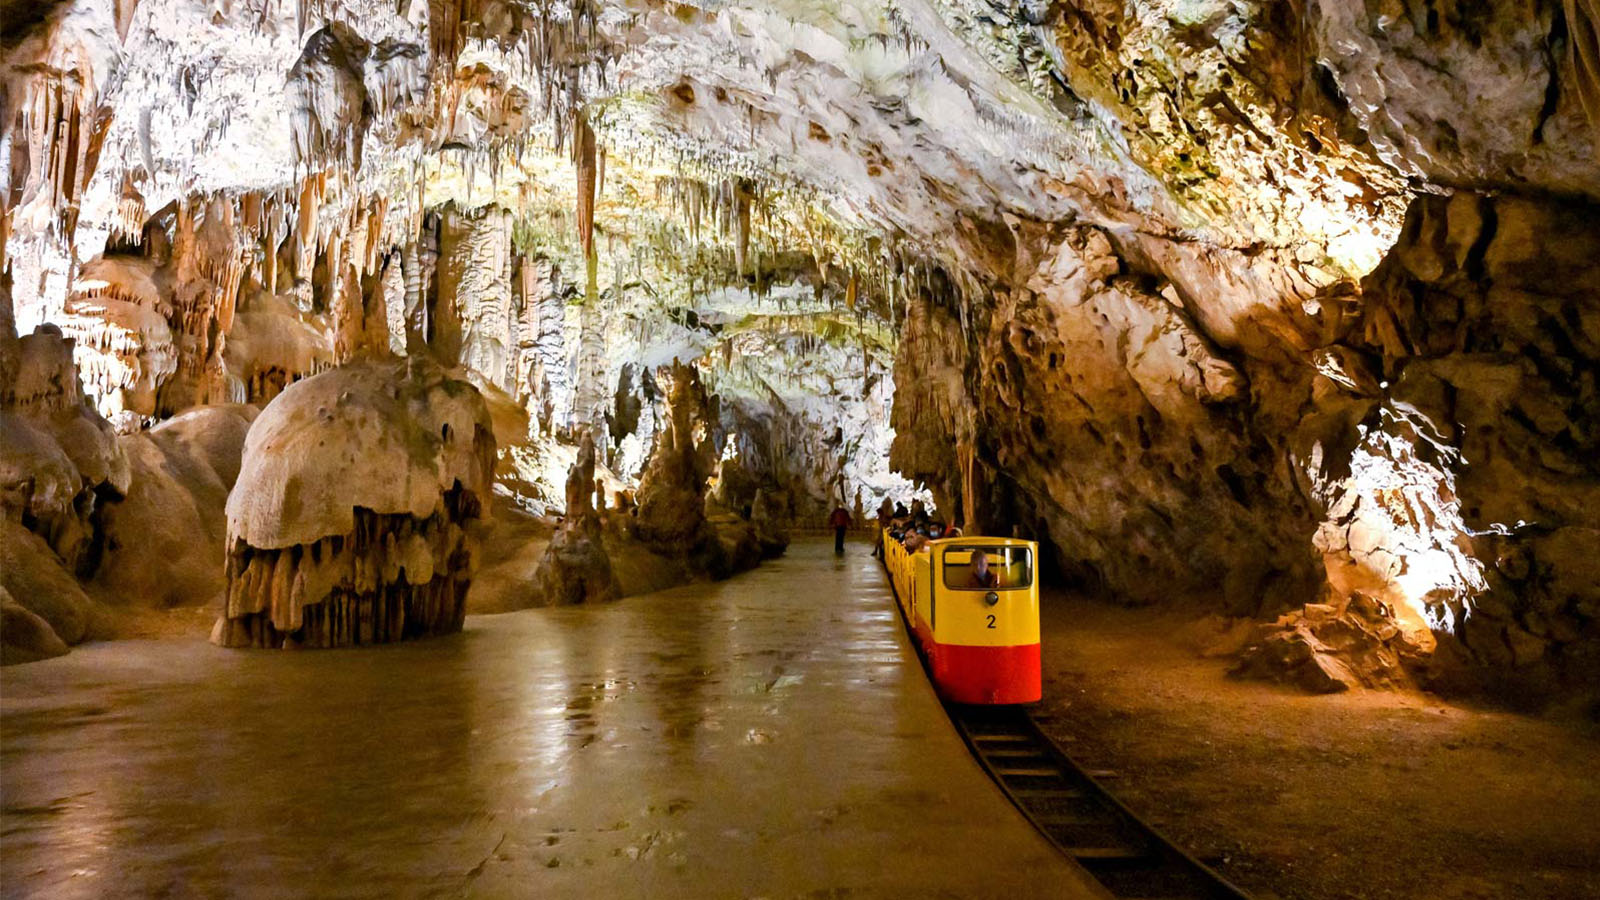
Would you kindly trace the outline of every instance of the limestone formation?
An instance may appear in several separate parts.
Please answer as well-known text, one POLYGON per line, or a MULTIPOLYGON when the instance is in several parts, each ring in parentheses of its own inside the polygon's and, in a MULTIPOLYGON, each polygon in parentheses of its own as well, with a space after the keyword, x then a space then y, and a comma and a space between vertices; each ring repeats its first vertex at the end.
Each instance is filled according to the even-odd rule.
POLYGON ((593 502, 597 483, 594 476, 594 443, 587 435, 581 441, 579 451, 567 480, 565 516, 546 550, 534 576, 534 592, 548 604, 571 604, 615 600, 621 596, 621 588, 614 574, 604 542, 601 518, 593 502))
POLYGON ((62 655, 68 652, 68 648, 48 621, 13 600, 9 590, 0 585, 0 666, 30 662, 62 655))
POLYGON ((776 557, 782 554, 790 542, 790 534, 785 524, 786 518, 776 506, 769 493, 763 490, 758 490, 753 501, 750 519, 755 537, 759 544, 764 558, 776 557))
POLYGON ((100 502, 126 493, 130 476, 128 461, 107 422, 86 406, 73 360, 74 342, 63 337, 59 329, 47 325, 19 339, 6 322, 0 332, 0 351, 5 377, 0 392, 0 501, 7 519, 18 522, 40 535, 68 568, 76 568, 90 544, 93 531, 91 519, 100 502))
POLYGON ((18 339, 14 329, 6 275, 0 278, 0 397, 0 587, 4 587, 4 662, 25 662, 65 653, 65 646, 108 632, 103 611, 85 592, 73 574, 93 572, 98 541, 97 521, 106 504, 122 496, 130 486, 129 462, 108 423, 86 405, 73 360, 73 343, 50 325, 18 339))
POLYGON ((256 410, 247 406, 200 407, 144 433, 121 435, 85 401, 75 362, 77 343, 49 325, 18 339, 8 324, 0 342, 4 386, 0 399, 0 478, 4 483, 4 580, 11 601, 33 617, 8 608, 6 623, 35 650, 8 650, 7 658, 21 661, 55 654, 55 648, 114 633, 118 616, 127 609, 209 604, 220 592, 224 502, 238 471, 243 435, 256 410))
POLYGON ((664 390, 668 409, 666 426, 657 434, 654 448, 640 480, 632 531, 642 542, 661 553, 693 554, 704 549, 710 537, 705 511, 705 491, 712 469, 710 435, 711 401, 694 368, 677 362, 663 375, 670 385, 664 390))
POLYGON ((117 605, 139 604, 160 607, 213 604, 223 591, 227 496, 238 476, 245 436, 258 411, 252 406, 227 404, 194 408, 147 431, 118 438, 131 470, 129 487, 124 497, 105 503, 98 516, 94 566, 88 589, 117 605))
POLYGON ((1419 642, 1418 635, 1396 625, 1396 612, 1366 594, 1355 591, 1336 605, 1314 603, 1259 626, 1253 640, 1245 646, 1232 673, 1242 676, 1285 681, 1314 693, 1337 693, 1357 687, 1394 687, 1413 684, 1405 664, 1421 660, 1432 645, 1419 642))
MULTIPOLYGON (((43 623, 63 645, 76 644, 92 637, 106 636, 105 611, 92 600, 50 547, 38 536, 12 521, 0 521, 0 583, 12 600, 43 623)), ((19 627, 28 633, 35 632, 37 623, 19 615, 19 627)), ((45 638, 43 646, 54 646, 45 638)), ((30 640, 28 645, 36 645, 37 641, 30 640)))
POLYGON ((1416 201, 1398 245, 1363 285, 1366 300, 1352 341, 1366 352, 1387 386, 1370 422, 1401 454, 1377 446, 1369 452, 1392 470, 1413 454, 1438 474, 1410 481, 1432 493, 1359 484, 1362 504, 1379 504, 1383 519, 1350 514, 1346 550, 1358 566, 1378 574, 1437 631, 1460 640, 1474 659, 1514 674, 1527 688, 1576 689, 1600 676, 1600 572, 1595 551, 1600 529, 1600 313, 1600 208, 1591 202, 1462 193, 1416 201), (1381 557, 1382 546, 1419 547, 1399 562, 1381 557))
POLYGON ((355 362, 294 384, 277 397, 253 423, 246 438, 240 473, 227 504, 228 538, 225 609, 213 632, 213 642, 234 647, 327 647, 393 641, 459 630, 475 561, 469 524, 482 516, 494 467, 494 439, 487 407, 476 390, 425 360, 355 362))

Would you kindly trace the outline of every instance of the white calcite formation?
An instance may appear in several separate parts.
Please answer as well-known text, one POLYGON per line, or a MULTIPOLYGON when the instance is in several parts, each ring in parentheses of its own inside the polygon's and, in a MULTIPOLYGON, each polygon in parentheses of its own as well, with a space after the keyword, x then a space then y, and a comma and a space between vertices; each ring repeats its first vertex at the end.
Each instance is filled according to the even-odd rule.
POLYGON ((488 410, 477 390, 424 360, 359 362, 295 383, 266 407, 247 435, 240 474, 227 503, 228 541, 225 607, 213 633, 213 642, 234 647, 324 647, 394 641, 459 630, 475 561, 475 543, 467 528, 482 515, 493 475, 494 441, 488 410))

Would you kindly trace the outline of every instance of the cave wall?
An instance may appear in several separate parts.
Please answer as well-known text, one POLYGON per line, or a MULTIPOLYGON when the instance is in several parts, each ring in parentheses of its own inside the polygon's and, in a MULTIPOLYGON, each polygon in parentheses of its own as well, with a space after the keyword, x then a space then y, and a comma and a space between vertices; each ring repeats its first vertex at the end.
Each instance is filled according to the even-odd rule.
MULTIPOLYGON (((895 446, 897 464, 910 467, 913 459, 943 461, 942 505, 976 499, 969 523, 990 532, 1015 524, 1048 541, 1068 574, 1136 602, 1182 593, 1221 593, 1228 606, 1242 614, 1257 613, 1268 596, 1305 586, 1310 561, 1306 507, 1294 489, 1279 439, 1259 432, 1252 418, 1251 381, 1197 328, 1166 286, 1164 297, 1149 279, 1132 273, 1102 230, 1084 226, 1046 235, 1039 255, 1021 261, 1034 269, 1020 284, 986 298, 966 328, 932 296, 920 301, 905 332, 906 360, 915 360, 924 341, 932 357, 904 366, 939 373, 920 382, 935 415, 925 418, 913 399, 895 446), (951 444, 975 448, 978 487, 964 485, 959 456, 949 453, 951 444), (919 422, 952 422, 944 442, 919 422)), ((1263 379, 1265 390, 1294 389, 1263 379)), ((901 396, 916 397, 919 386, 909 385, 901 396)))
POLYGON ((1600 210, 1588 199, 1464 191, 1415 199, 1394 248, 1360 284, 1337 284, 1316 296, 1318 337, 1301 331, 1260 356, 1222 347, 1142 253, 1124 253, 1104 230, 1088 226, 1042 231, 1018 258, 1019 277, 972 302, 942 290, 923 291, 908 308, 897 367, 895 465, 930 482, 939 505, 990 531, 1011 529, 1046 540, 1067 579, 1130 603, 1180 598, 1203 609, 1257 617, 1366 597, 1404 632, 1408 647, 1436 654, 1435 677, 1450 658, 1514 675, 1512 683, 1545 694, 1592 684, 1597 644, 1594 590, 1595 504, 1596 324, 1600 319, 1595 268, 1600 210), (977 479, 962 469, 965 446, 975 448, 977 479))
POLYGON ((994 26, 1003 46, 1060 48, 1071 97, 1099 111, 1144 170, 1157 173, 1182 212, 1119 220, 1119 212, 1140 206, 1134 181, 1115 186, 1075 225, 1004 216, 1005 230, 954 224, 988 266, 976 288, 958 276, 908 299, 897 371, 895 464, 930 481, 936 498, 981 526, 1046 538, 1067 577, 1129 603, 1176 597, 1196 608, 1268 617, 1314 605, 1336 617, 1374 609, 1410 656, 1464 660, 1500 673, 1485 680, 1544 689, 1581 688, 1593 667, 1592 573, 1573 548, 1592 545, 1590 440, 1593 292, 1590 269, 1599 173, 1595 124, 1580 100, 1594 85, 1578 60, 1594 56, 1593 31, 1581 4, 1308 3, 1297 12, 1267 4, 1192 3, 1154 15, 1141 4, 1076 2, 1051 7, 1070 26, 1028 35, 994 26))
MULTIPOLYGON (((1600 535, 1600 469, 1597 465, 1597 362, 1600 352, 1600 207, 1588 200, 1461 193, 1421 199, 1412 207, 1402 237, 1384 263, 1363 283, 1363 314, 1348 340, 1362 350, 1364 363, 1380 383, 1368 420, 1372 433, 1406 433, 1409 451, 1443 474, 1432 497, 1377 491, 1361 499, 1382 504, 1394 530, 1431 537, 1428 554, 1390 577, 1404 582, 1430 624, 1455 636, 1475 659, 1518 672, 1533 688, 1592 684, 1600 651, 1600 591, 1594 557, 1600 535)), ((1357 516, 1345 542, 1353 550, 1360 545, 1357 516)))

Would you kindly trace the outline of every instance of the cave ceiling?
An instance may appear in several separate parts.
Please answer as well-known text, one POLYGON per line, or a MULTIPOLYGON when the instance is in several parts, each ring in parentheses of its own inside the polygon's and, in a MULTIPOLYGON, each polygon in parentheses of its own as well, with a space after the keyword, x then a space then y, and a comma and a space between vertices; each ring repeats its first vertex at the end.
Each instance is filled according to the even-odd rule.
MULTIPOLYGON (((942 266, 959 281, 1005 277, 1034 223, 1089 222, 1122 235, 1196 306, 1207 289, 1165 258, 1173 246, 1229 255, 1239 305, 1289 308, 1328 284, 1365 275, 1394 240, 1410 195, 1437 185, 1514 186, 1596 196, 1600 183, 1583 123, 1551 114, 1556 62, 1547 46, 1550 10, 1451 8, 1443 25, 1411 5, 1164 0, 1001 3, 961 0, 934 2, 609 3, 455 2, 110 0, 57 6, 7 38, 11 235, 85 230, 65 256, 92 258, 131 193, 147 213, 193 193, 292 192, 309 171, 328 170, 353 183, 345 198, 383 191, 389 230, 402 231, 439 202, 506 204, 528 220, 571 225, 577 179, 570 164, 575 115, 592 125, 614 189, 601 188, 596 228, 636 245, 699 213, 652 183, 685 176, 713 184, 737 177, 778 201, 755 224, 780 223, 765 245, 867 269, 903 269, 906 256, 942 266), (97 156, 69 224, 39 171, 49 161, 51 106, 80 106, 97 156)), ((18 278, 19 305, 59 303, 72 262, 13 247, 10 257, 35 257, 40 270, 18 278)), ((1227 344, 1235 311, 1193 310, 1227 344)))
MULTIPOLYGON (((66 103, 78 97, 106 133, 79 220, 105 223, 131 183, 151 211, 186 193, 287 190, 309 170, 332 167, 401 198, 423 172, 427 201, 561 203, 574 111, 588 118, 610 160, 634 159, 636 175, 745 176, 775 192, 787 188, 842 231, 876 235, 952 268, 989 276, 1007 264, 1017 222, 1085 221, 1123 232, 1238 251, 1294 271, 1286 283, 1304 290, 1367 272, 1395 237, 1409 193, 1430 183, 1507 183, 1594 194, 1600 187, 1581 135, 1545 110, 1550 67, 1541 21, 1476 23, 1501 39, 1471 47, 1471 29, 1434 29, 1403 6, 1374 18, 1331 2, 1294 14, 1295 4, 1193 0, 1125 3, 851 2, 545 4, 493 2, 441 3, 127 0, 59 6, 8 46, 13 75, 52 68, 66 103), (1529 116, 1523 139, 1472 111, 1485 89, 1502 108, 1529 116), (1459 77, 1468 65, 1486 76, 1470 94, 1459 77), (1398 82, 1408 89, 1404 104, 1387 95, 1398 82)), ((657 198, 654 190, 602 197, 598 228, 616 227, 657 198)), ((41 99, 13 76, 7 121, 41 99)), ((54 205, 32 197, 21 210, 45 217, 54 205)), ((34 135, 12 133, 12 154, 34 135)))

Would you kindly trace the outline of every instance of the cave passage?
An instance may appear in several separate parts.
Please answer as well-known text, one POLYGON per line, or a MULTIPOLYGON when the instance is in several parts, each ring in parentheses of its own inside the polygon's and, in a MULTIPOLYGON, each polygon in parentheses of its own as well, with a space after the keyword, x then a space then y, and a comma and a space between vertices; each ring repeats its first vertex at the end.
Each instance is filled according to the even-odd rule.
POLYGON ((118 894, 1027 894, 1080 883, 964 761, 901 637, 861 546, 836 563, 804 536, 831 521, 896 525, 910 548, 947 532, 1031 542, 1029 593, 1009 595, 964 551, 985 603, 1037 602, 1042 630, 997 609, 929 655, 983 701, 1042 697, 1035 709, 1228 878, 1265 897, 1587 900, 1600 896, 1600 842, 1592 840, 1600 718, 1600 0, 0 0, 0 677, 3 894, 118 894))
POLYGON ((200 895, 563 896, 959 895, 969 897, 1090 896, 1080 872, 1054 852, 989 783, 950 727, 907 642, 885 582, 861 543, 836 560, 828 542, 800 541, 780 560, 725 582, 679 588, 602 607, 567 607, 471 619, 460 637, 396 647, 299 654, 237 653, 190 641, 122 641, 89 646, 61 659, 8 671, 0 714, 7 894, 51 897, 156 896, 177 886, 200 895))

